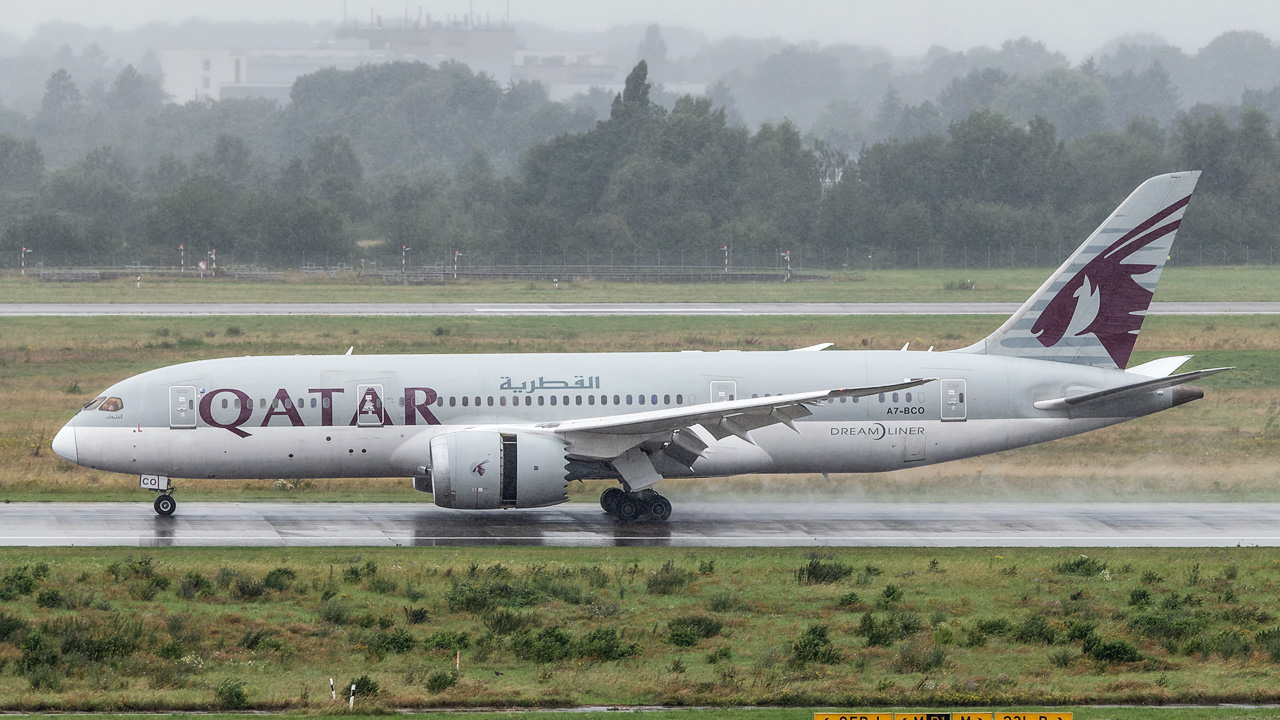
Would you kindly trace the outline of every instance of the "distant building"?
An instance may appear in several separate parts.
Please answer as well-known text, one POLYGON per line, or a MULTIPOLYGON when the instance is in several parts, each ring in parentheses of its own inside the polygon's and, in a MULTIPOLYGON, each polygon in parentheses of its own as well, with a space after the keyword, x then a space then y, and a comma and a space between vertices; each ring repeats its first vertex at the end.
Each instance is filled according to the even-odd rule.
POLYGON ((306 50, 165 49, 160 53, 165 90, 175 102, 181 103, 193 100, 256 97, 274 99, 286 104, 293 83, 299 77, 326 68, 349 70, 364 65, 389 62, 396 58, 388 51, 328 49, 306 50))
MULTIPOLYGON (((163 49, 160 55, 165 90, 174 102, 256 97, 288 103, 292 85, 299 77, 327 68, 350 70, 361 66, 398 61, 417 61, 436 66, 445 61, 458 61, 504 85, 519 81, 537 81, 545 86, 552 101, 562 101, 596 87, 620 93, 623 81, 617 66, 606 63, 603 53, 593 50, 522 49, 515 31, 505 23, 479 22, 467 15, 458 20, 440 21, 421 16, 414 22, 407 18, 393 26, 384 26, 380 17, 373 16, 366 25, 349 19, 336 31, 336 47, 299 50, 196 48, 163 49)), ((670 87, 666 90, 702 94, 704 86, 670 87)))
POLYGON ((618 73, 617 66, 606 64, 602 53, 591 50, 517 50, 514 55, 514 60, 510 70, 510 81, 534 81, 542 83, 546 87, 551 101, 562 101, 578 93, 586 92, 593 87, 610 87, 617 83, 618 73))
POLYGON ((223 84, 242 83, 245 76, 245 59, 243 53, 226 49, 166 49, 161 51, 160 59, 165 91, 175 102, 184 103, 191 100, 220 99, 223 84))
POLYGON ((425 21, 407 22, 397 27, 383 27, 379 20, 366 27, 350 21, 335 32, 338 39, 358 39, 367 43, 368 48, 391 52, 398 60, 419 61, 434 65, 450 59, 465 64, 474 71, 485 73, 504 86, 510 82, 512 57, 519 47, 519 41, 513 29, 504 23, 480 23, 466 16, 461 20, 445 22, 432 21, 429 16, 425 21))

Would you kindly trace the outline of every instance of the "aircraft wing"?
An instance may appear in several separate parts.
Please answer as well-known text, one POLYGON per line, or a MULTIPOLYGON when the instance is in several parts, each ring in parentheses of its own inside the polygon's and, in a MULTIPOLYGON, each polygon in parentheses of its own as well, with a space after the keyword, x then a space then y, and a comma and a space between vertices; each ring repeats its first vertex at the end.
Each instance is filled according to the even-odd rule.
POLYGON ((1067 410, 1105 399, 1116 399, 1128 393, 1143 392, 1176 386, 1234 368, 1224 367, 1181 373, 1102 390, 1035 402, 1034 407, 1043 410, 1067 410))
POLYGON ((779 423, 796 430, 794 421, 812 414, 808 406, 833 398, 844 397, 860 397, 912 388, 931 382, 937 378, 918 378, 885 385, 821 390, 758 398, 732 400, 666 409, 554 422, 539 423, 535 427, 562 435, 569 441, 571 452, 576 455, 601 459, 612 459, 646 440, 700 425, 718 440, 732 435, 754 444, 749 434, 751 430, 779 423))

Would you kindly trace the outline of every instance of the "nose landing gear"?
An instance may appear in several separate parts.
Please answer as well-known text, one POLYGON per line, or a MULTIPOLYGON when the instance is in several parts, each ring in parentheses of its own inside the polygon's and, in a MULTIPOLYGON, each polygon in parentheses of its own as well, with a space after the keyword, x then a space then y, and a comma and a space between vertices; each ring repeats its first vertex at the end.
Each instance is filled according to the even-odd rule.
POLYGON ((176 502, 172 496, 168 494, 161 494, 154 501, 153 506, 156 513, 161 516, 167 517, 172 515, 176 509, 176 502))
POLYGON ((669 519, 672 509, 671 503, 665 497, 650 489, 629 493, 617 487, 610 487, 601 494, 600 503, 603 510, 621 520, 628 522, 664 522, 669 519))
POLYGON ((140 485, 142 489, 159 493, 154 502, 153 507, 156 513, 164 518, 170 516, 176 511, 176 502, 172 496, 172 492, 176 489, 168 477, 159 475, 140 475, 140 485))

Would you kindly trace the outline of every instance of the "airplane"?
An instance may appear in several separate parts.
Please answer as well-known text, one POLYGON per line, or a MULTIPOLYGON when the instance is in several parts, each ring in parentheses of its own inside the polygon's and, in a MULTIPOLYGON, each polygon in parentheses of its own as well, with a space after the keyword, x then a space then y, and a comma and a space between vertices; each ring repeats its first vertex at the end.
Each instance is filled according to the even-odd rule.
POLYGON ((950 351, 827 351, 828 343, 792 351, 446 355, 351 355, 223 358, 196 361, 152 370, 114 384, 89 403, 54 436, 51 449, 64 459, 87 468, 138 475, 141 488, 158 492, 153 509, 163 517, 174 513, 173 480, 407 476, 440 507, 472 510, 543 507, 565 502, 570 481, 591 478, 617 480, 600 496, 601 509, 622 521, 666 521, 673 506, 653 487, 662 480, 758 473, 867 473, 921 466, 1016 448, 1091 431, 1200 399, 1204 390, 1188 383, 1231 368, 1176 372, 1191 356, 1167 357, 1127 368, 1135 341, 1200 172, 1180 172, 1153 177, 1136 188, 1001 327, 974 345, 950 351))

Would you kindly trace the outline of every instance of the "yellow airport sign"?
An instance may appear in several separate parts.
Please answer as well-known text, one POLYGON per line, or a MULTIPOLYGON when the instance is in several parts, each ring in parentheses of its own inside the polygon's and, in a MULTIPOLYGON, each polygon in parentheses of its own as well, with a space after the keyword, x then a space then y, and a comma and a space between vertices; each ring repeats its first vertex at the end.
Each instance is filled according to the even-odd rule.
POLYGON ((866 712, 850 711, 848 712, 814 712, 812 720, 1073 720, 1073 715, 1068 712, 866 712))
POLYGON ((814 713, 814 720, 895 720, 894 713, 870 713, 849 712, 845 713, 814 713))

